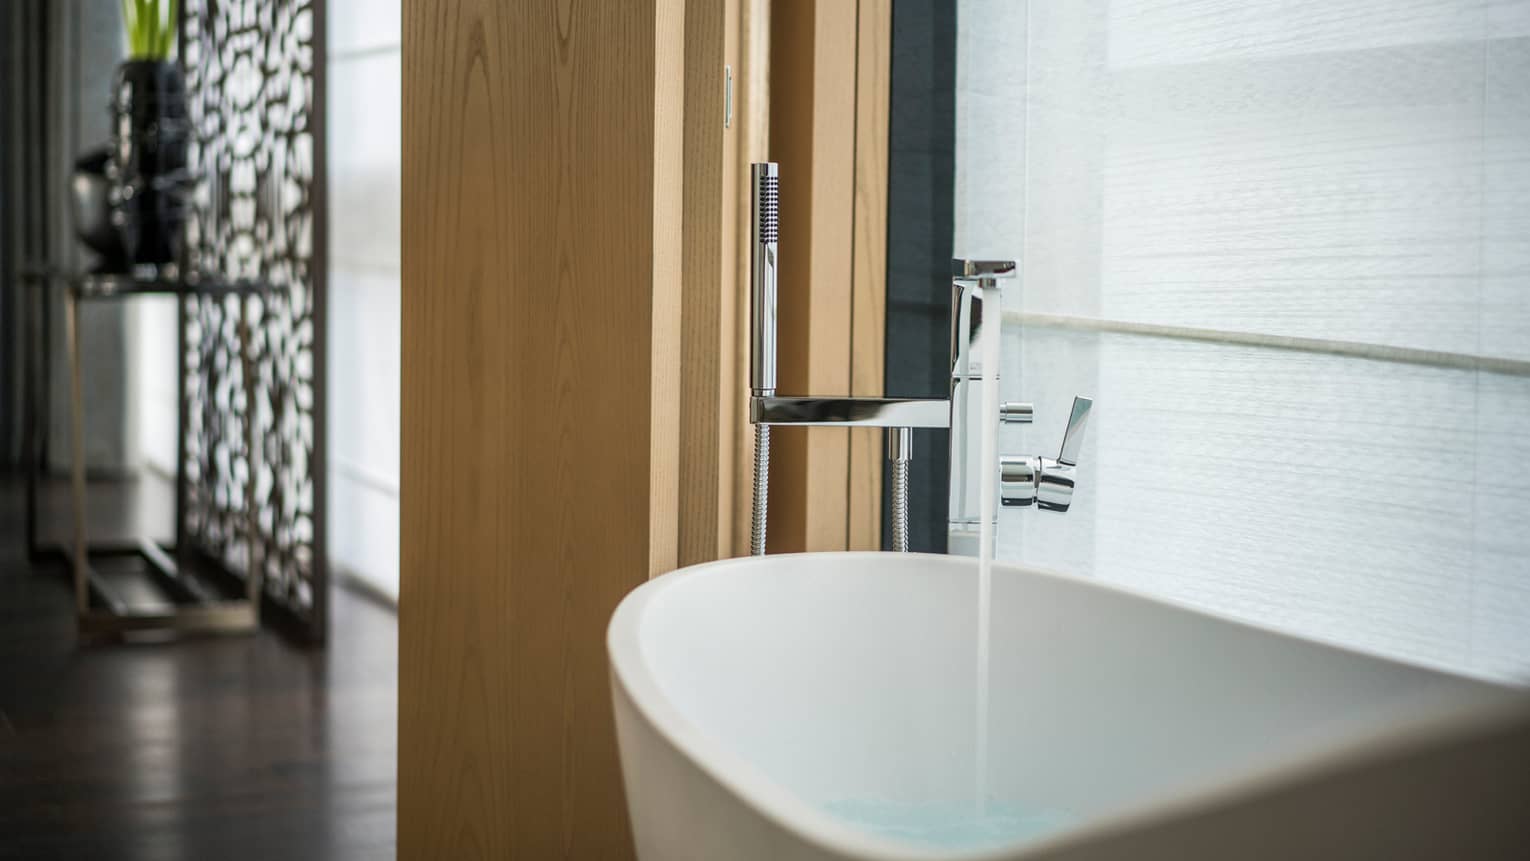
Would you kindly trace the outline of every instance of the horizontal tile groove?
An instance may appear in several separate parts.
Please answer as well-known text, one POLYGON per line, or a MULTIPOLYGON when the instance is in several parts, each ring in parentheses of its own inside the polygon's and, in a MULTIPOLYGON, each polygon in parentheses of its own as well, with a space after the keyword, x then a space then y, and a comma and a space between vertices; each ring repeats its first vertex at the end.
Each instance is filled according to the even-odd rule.
POLYGON ((400 484, 396 477, 385 475, 350 461, 336 458, 334 467, 336 475, 373 490, 395 498, 400 495, 400 484))
POLYGON ((396 612, 398 608, 398 595, 376 580, 338 561, 331 557, 332 572, 338 575, 336 585, 346 588, 363 597, 396 612))
POLYGON ((390 261, 380 261, 331 255, 329 268, 332 272, 347 273, 352 272, 368 275, 392 275, 401 277, 401 263, 390 261))
POLYGON ((350 59, 360 59, 397 53, 401 53, 401 42, 390 42, 381 44, 331 49, 327 52, 326 61, 330 64, 350 59))
POLYGON ((1358 342, 1140 323, 1096 318, 1005 310, 1004 321, 1034 327, 1103 332, 1297 351, 1444 368, 1484 371, 1530 377, 1530 361, 1499 357, 1401 347, 1358 342))

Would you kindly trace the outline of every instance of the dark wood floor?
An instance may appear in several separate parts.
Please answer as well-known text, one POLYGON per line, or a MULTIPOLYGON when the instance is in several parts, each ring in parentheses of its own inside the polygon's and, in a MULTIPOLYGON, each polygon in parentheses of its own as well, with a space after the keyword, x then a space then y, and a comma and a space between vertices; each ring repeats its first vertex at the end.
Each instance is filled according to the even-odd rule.
MULTIPOLYGON (((345 588, 334 592, 328 649, 305 648, 269 631, 252 636, 159 643, 77 645, 71 597, 61 566, 31 567, 25 553, 20 485, 0 477, 0 859, 263 859, 386 859, 395 856, 397 621, 394 612, 345 588)), ((152 487, 128 486, 98 493, 105 527, 118 520, 153 524, 162 515, 135 510, 168 498, 152 487)))

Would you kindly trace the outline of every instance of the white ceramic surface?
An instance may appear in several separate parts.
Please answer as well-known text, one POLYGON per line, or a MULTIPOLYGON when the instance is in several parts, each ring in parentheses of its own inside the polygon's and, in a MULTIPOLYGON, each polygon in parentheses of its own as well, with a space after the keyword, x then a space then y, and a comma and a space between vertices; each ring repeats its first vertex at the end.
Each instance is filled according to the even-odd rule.
POLYGON ((1037 840, 963 852, 926 848, 877 836, 827 812, 836 803, 871 801, 910 808, 971 803, 974 770, 976 564, 968 558, 867 553, 790 555, 725 561, 666 574, 633 591, 620 605, 607 632, 618 734, 635 839, 642 859, 998 859, 1086 857, 1090 839, 1306 778, 1361 752, 1407 743, 1523 696, 1515 690, 1275 633, 1084 580, 995 565, 989 796, 992 804, 1066 812, 1072 823, 1037 840))

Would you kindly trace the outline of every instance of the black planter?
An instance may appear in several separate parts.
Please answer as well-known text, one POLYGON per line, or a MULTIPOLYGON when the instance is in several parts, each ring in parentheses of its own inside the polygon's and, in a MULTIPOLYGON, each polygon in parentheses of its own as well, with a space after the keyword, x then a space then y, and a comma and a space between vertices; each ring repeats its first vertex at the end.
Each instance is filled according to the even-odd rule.
POLYGON ((113 223, 120 232, 128 261, 137 264, 161 264, 176 261, 186 218, 187 176, 187 152, 191 131, 182 72, 172 60, 137 60, 125 61, 117 71, 110 108, 112 136, 107 172, 113 223))

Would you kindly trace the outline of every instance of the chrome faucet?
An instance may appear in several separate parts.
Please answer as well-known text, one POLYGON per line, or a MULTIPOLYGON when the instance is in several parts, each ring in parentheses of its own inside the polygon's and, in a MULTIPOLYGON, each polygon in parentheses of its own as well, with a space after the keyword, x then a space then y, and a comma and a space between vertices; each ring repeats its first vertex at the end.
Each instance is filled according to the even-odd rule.
MULTIPOLYGON (((765 555, 771 428, 781 425, 886 428, 886 454, 892 465, 892 546, 895 551, 908 551, 908 468, 913 428, 950 428, 951 467, 948 526, 952 533, 977 530, 980 515, 977 496, 982 469, 1000 469, 1000 464, 981 465, 967 429, 980 423, 981 400, 977 392, 983 373, 974 348, 984 321, 999 325, 1002 311, 983 307, 983 290, 1015 275, 1014 261, 953 260, 951 291, 952 316, 950 397, 946 399, 777 396, 776 351, 779 214, 779 166, 775 163, 754 163, 751 172, 752 216, 750 420, 756 430, 750 553, 765 555)), ((1062 452, 1058 458, 1000 458, 1003 465, 1017 460, 1022 465, 1001 473, 1001 498, 1005 506, 1022 505, 1023 469, 1029 466, 1042 510, 1066 511, 1072 494, 1077 456, 1090 401, 1077 397, 1062 452)), ((1000 410, 1002 422, 1030 422, 1033 410, 1028 404, 1007 403, 1000 410)))

